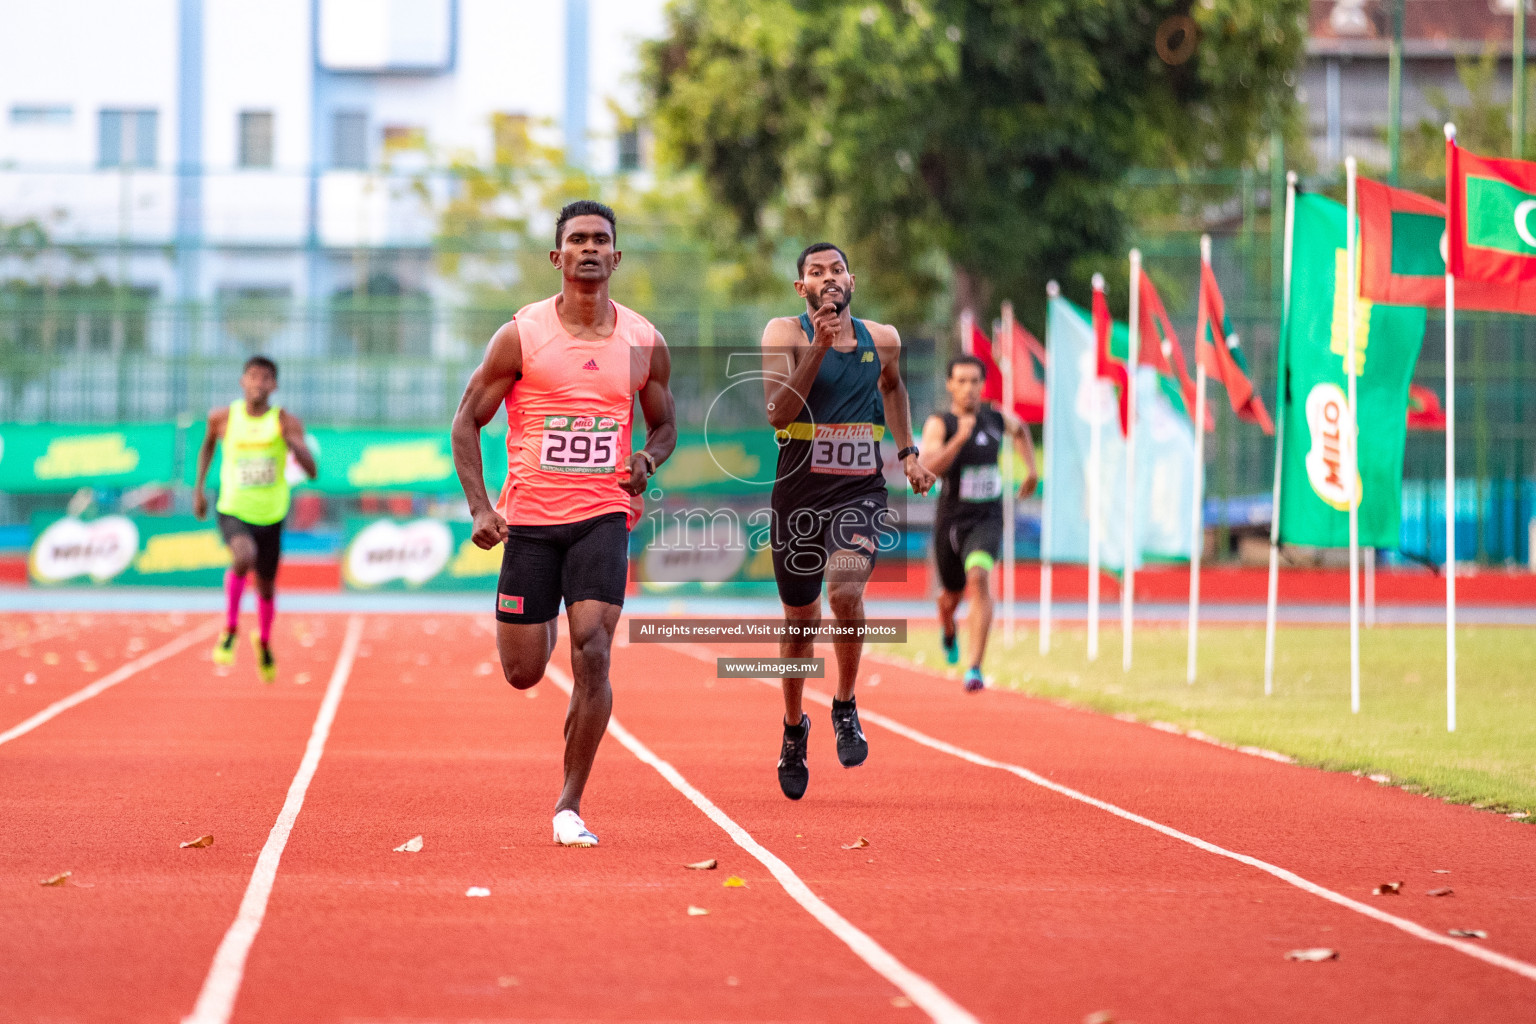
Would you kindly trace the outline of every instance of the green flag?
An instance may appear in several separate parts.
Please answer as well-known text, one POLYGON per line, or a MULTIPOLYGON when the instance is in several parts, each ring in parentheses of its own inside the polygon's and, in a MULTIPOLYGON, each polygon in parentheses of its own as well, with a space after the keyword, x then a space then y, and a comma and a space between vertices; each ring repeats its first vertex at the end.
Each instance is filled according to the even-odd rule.
POLYGON ((1356 304, 1358 436, 1351 422, 1347 402, 1347 318, 1345 209, 1341 204, 1316 194, 1296 195, 1289 316, 1283 329, 1281 402, 1285 411, 1280 517, 1280 542, 1321 547, 1347 547, 1350 493, 1347 475, 1351 444, 1359 445, 1359 534, 1361 546, 1395 549, 1399 546, 1402 474, 1409 387, 1425 330, 1424 308, 1377 304, 1360 297, 1356 304))

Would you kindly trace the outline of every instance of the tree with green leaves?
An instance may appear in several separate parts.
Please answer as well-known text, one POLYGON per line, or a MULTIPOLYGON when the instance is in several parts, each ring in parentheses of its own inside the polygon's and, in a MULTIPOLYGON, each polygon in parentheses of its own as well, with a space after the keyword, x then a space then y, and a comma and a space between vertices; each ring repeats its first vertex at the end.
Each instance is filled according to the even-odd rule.
POLYGON ((847 245, 865 291, 892 318, 921 323, 945 314, 936 299, 988 311, 1004 296, 1037 312, 1048 277, 1081 289, 1093 271, 1121 263, 1131 210, 1121 183, 1130 167, 1192 169, 1241 166, 1272 131, 1293 119, 1295 70, 1303 52, 1305 0, 673 0, 665 38, 644 46, 643 77, 661 159, 700 174, 711 200, 711 216, 724 216, 740 241, 768 253, 781 238, 831 237, 847 245))

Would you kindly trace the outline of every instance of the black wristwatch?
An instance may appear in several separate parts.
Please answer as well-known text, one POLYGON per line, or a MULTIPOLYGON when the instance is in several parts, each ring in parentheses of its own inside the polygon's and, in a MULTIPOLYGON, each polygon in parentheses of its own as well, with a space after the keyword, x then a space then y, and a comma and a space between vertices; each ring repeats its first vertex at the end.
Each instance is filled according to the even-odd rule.
POLYGON ((901 449, 897 452, 896 456, 898 463, 903 462, 908 455, 915 456, 919 454, 918 446, 912 445, 901 449))

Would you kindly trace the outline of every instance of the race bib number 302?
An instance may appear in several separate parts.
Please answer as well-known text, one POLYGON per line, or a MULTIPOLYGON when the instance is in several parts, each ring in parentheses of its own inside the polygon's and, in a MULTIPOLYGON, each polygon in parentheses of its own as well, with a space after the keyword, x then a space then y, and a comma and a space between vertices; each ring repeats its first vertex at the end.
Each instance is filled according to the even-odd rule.
POLYGON ((878 442, 874 438, 873 425, 868 423, 848 424, 819 424, 815 427, 812 444, 811 472, 844 475, 869 475, 879 471, 881 465, 878 442))
POLYGON ((997 464, 975 465, 962 467, 959 484, 959 496, 962 501, 986 502, 998 499, 1002 494, 1001 477, 997 464))
POLYGON ((618 465, 619 425, 614 418, 577 415, 545 416, 540 452, 540 468, 547 471, 570 473, 595 473, 614 472, 618 465))

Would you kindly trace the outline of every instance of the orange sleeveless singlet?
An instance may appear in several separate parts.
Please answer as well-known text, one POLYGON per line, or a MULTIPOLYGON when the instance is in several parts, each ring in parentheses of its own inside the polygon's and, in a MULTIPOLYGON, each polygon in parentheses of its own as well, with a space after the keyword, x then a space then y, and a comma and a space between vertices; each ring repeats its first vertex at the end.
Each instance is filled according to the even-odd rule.
POLYGON ((521 345, 522 373, 504 400, 508 419, 508 473, 495 508, 511 525, 546 525, 572 523, 613 512, 625 512, 631 527, 642 512, 642 501, 620 488, 625 462, 630 454, 634 396, 648 380, 655 329, 644 317, 615 302, 616 326, 610 337, 597 341, 577 340, 561 325, 554 297, 524 307, 515 316, 521 345))

